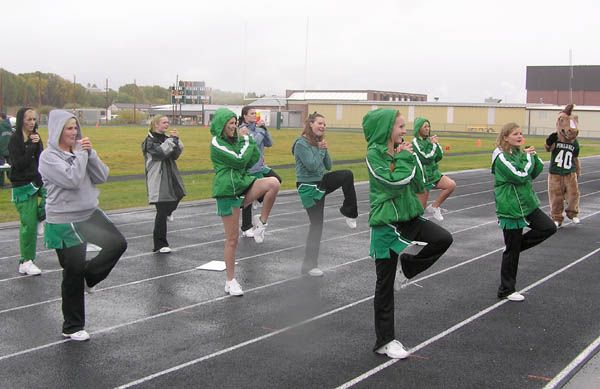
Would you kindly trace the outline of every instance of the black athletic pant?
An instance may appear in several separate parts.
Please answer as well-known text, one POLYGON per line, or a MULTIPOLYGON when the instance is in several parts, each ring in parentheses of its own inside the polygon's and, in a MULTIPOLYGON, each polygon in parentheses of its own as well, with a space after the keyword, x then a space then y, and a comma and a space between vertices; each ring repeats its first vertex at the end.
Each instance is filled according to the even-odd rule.
MULTIPOLYGON (((244 208, 243 207, 242 214, 242 222, 241 231, 245 231, 253 227, 252 220, 252 204, 250 204, 244 208)), ((275 171, 271 169, 268 174, 264 174, 264 177, 275 177, 282 184, 282 179, 275 171)), ((262 197, 257 200, 262 203, 263 199, 262 197)))
MULTIPOLYGON (((332 171, 325 174, 320 182, 314 182, 326 195, 336 190, 341 187, 344 195, 344 200, 340 210, 341 214, 350 218, 355 218, 358 216, 357 201, 354 185, 353 173, 349 170, 332 171)), ((321 200, 316 203, 313 207, 306 209, 310 222, 309 231, 306 242, 305 257, 303 262, 301 272, 305 273, 314 268, 318 267, 318 258, 323 227, 325 195, 321 200)), ((297 183, 297 187, 301 184, 302 183, 297 183)))
MULTIPOLYGON (((397 231, 404 237, 410 240, 424 241, 428 243, 417 255, 400 254, 400 262, 404 275, 409 279, 414 277, 434 264, 447 250, 453 241, 451 234, 440 226, 428 220, 418 217, 407 222, 395 223, 397 231)), ((398 260, 398 254, 390 250, 391 259, 375 259, 377 277, 374 300, 374 316, 376 337, 375 350, 395 339, 394 314, 394 285, 398 260)))
POLYGON ((523 229, 504 229, 503 234, 506 247, 502 255, 501 276, 501 283, 497 294, 499 298, 503 298, 515 292, 516 281, 520 252, 535 246, 542 242, 555 233, 557 229, 554 223, 550 217, 538 208, 525 218, 529 223, 529 228, 532 229, 523 235, 523 229))
POLYGON ((177 207, 179 203, 179 200, 176 201, 160 202, 155 203, 156 213, 153 234, 153 240, 154 244, 153 251, 157 251, 162 248, 170 246, 167 240, 167 219, 177 207))
POLYGON ((101 251, 92 259, 86 262, 86 243, 71 247, 56 250, 60 264, 63 269, 63 279, 61 287, 62 301, 62 309, 64 320, 62 333, 71 334, 85 328, 84 281, 91 288, 106 278, 127 248, 127 243, 124 237, 101 210, 96 210, 89 219, 82 222, 74 223, 76 231, 85 242, 89 242, 101 247, 101 251))

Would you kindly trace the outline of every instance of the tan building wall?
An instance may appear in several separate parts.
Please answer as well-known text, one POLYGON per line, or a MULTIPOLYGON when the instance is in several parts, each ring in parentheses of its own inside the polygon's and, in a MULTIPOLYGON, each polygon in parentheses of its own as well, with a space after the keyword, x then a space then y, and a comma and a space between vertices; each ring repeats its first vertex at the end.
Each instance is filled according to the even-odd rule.
POLYGON ((328 128, 344 128, 357 129, 362 127, 362 120, 365 114, 375 108, 385 108, 398 109, 406 119, 408 128, 412 130, 412 123, 416 117, 426 117, 431 123, 434 131, 481 132, 485 133, 498 132, 505 123, 512 121, 524 125, 526 116, 525 106, 516 106, 453 104, 416 104, 393 102, 379 102, 357 103, 340 102, 339 104, 328 102, 308 102, 308 113, 316 111, 325 115, 328 128))
MULTIPOLYGON (((562 106, 557 106, 554 108, 547 109, 535 108, 529 108, 527 114, 527 122, 523 126, 524 130, 527 127, 526 133, 534 135, 546 135, 555 131, 556 119, 559 113, 564 107, 562 106)), ((578 110, 576 106, 573 114, 578 116, 579 120, 579 137, 600 138, 600 106, 595 109, 586 106, 585 110, 578 110)))

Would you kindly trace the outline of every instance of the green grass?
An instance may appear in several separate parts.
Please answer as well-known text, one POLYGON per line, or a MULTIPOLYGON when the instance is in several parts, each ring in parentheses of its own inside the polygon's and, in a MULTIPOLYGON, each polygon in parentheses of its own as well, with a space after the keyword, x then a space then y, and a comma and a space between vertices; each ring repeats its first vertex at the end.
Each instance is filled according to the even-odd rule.
MULTIPOLYGON (((140 127, 99 127, 101 128, 83 128, 84 135, 89 136, 95 148, 103 160, 109 167, 111 176, 143 174, 143 159, 140 146, 146 135, 147 129, 140 127)), ((489 167, 491 152, 495 144, 495 136, 458 134, 440 134, 440 142, 447 151, 440 165, 442 171, 453 171, 489 167), (480 155, 452 156, 457 152, 490 152, 480 155)), ((352 170, 357 181, 367 180, 368 176, 364 161, 366 143, 361 132, 329 131, 327 137, 335 169, 347 168, 352 170), (345 165, 335 164, 335 160, 358 160, 361 162, 345 165)), ((206 128, 190 127, 180 127, 179 132, 185 147, 184 152, 177 163, 181 171, 192 171, 212 169, 209 154, 210 131, 206 128)), ((99 186, 101 191, 100 205, 104 210, 144 206, 148 205, 144 180, 130 180, 128 181, 107 183, 99 186)), ((266 149, 266 160, 270 166, 294 163, 291 151, 292 142, 298 137, 300 130, 281 129, 283 130, 271 130, 275 143, 274 147, 266 149)), ((212 174, 194 175, 183 176, 188 194, 184 199, 185 201, 211 198, 212 174)), ((10 201, 10 190, 0 190, 0 222, 14 221, 19 219, 17 213, 10 201)), ((580 140, 582 147, 581 156, 600 155, 600 140, 587 140, 580 140)), ((283 179, 282 189, 295 189, 295 172, 292 168, 276 170, 283 179)), ((527 144, 536 146, 543 160, 548 160, 550 154, 543 151, 544 137, 528 137, 527 144)), ((43 127, 40 131, 43 140, 47 141, 47 131, 43 127)))

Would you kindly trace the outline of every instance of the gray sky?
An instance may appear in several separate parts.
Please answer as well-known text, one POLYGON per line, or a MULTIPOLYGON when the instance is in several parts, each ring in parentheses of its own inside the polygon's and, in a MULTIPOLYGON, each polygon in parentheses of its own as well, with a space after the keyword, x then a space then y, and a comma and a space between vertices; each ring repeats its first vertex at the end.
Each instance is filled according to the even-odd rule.
POLYGON ((205 80, 208 86, 224 90, 283 95, 285 89, 374 89, 421 93, 449 102, 481 102, 490 95, 511 102, 525 102, 525 73, 527 65, 568 65, 571 48, 574 65, 600 65, 600 6, 598 0, 544 1, 454 1, 302 0, 263 0, 163 1, 9 0, 2 3, 0 34, 3 48, 0 57, 0 66, 14 73, 37 71, 56 73, 70 80, 76 75, 79 83, 95 83, 102 87, 107 76, 113 90, 136 79, 138 84, 170 86, 178 73, 180 80, 205 80), (308 21, 308 64, 305 78, 305 54, 307 17, 308 21))

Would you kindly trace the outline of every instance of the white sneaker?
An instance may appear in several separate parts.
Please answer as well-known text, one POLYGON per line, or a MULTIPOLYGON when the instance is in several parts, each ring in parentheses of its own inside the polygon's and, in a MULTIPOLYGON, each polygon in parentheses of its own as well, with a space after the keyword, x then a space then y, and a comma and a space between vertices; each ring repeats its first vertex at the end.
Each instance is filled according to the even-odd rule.
POLYGON ((391 358, 396 359, 403 359, 408 358, 410 354, 399 341, 394 340, 374 351, 379 354, 384 354, 391 358))
POLYGON ((68 338, 75 341, 85 341, 90 339, 90 335, 85 330, 81 330, 72 334, 68 334, 62 333, 63 337, 68 338))
POLYGON ((158 250, 160 254, 161 253, 166 254, 166 253, 170 253, 173 251, 169 248, 171 247, 163 247, 158 250))
POLYGON ((572 222, 572 223, 577 224, 579 224, 581 222, 579 218, 577 217, 573 217, 572 222))
POLYGON ((394 290, 399 291, 407 287, 408 285, 409 280, 403 273, 401 269, 402 268, 399 268, 396 275, 394 286, 394 290))
POLYGON ((309 275, 315 277, 322 277, 324 274, 324 272, 318 268, 314 268, 309 271, 308 272, 309 275))
POLYGON ((86 248, 86 252, 98 252, 102 250, 102 248, 94 244, 87 242, 86 248))
POLYGON ((265 229, 265 228, 267 224, 263 224, 260 219, 260 215, 254 215, 253 218, 253 222, 254 228, 253 237, 256 243, 261 243, 264 241, 265 229))
POLYGON ((233 296, 242 296, 244 293, 240 285, 235 278, 230 281, 226 281, 225 288, 224 287, 225 292, 233 296))
POLYGON ((524 300, 525 298, 523 295, 517 292, 513 292, 513 293, 505 297, 507 299, 514 302, 520 302, 524 300))
POLYGON ((174 217, 173 215, 169 215, 168 217, 167 215, 167 220, 168 222, 172 222, 174 221, 174 217))
POLYGON ((29 260, 19 265, 18 271, 20 274, 33 275, 39 275, 42 273, 41 269, 34 264, 31 260, 29 260))
POLYGON ((42 222, 38 222, 37 227, 37 234, 38 236, 42 236, 44 235, 45 223, 43 220, 42 222))
POLYGON ((427 206, 426 211, 430 212, 432 214, 433 218, 439 221, 441 221, 444 219, 441 213, 441 209, 438 207, 433 207, 431 204, 427 206))
POLYGON ((248 238, 253 238, 254 236, 254 228, 250 228, 250 229, 243 231, 242 229, 241 233, 241 237, 248 238))
POLYGON ((557 228, 560 228, 562 224, 561 222, 555 221, 554 222, 554 223, 557 228))
POLYGON ((357 219, 355 218, 350 218, 346 217, 345 219, 346 223, 349 227, 351 229, 356 229, 357 227, 357 219))

